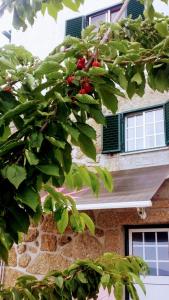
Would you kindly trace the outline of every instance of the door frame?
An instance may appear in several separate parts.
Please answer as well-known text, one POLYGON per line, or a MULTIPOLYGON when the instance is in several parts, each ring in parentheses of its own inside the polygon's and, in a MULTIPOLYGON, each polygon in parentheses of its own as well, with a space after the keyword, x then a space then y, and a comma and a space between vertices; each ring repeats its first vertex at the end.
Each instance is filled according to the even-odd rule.
MULTIPOLYGON (((129 230, 145 229, 149 229, 153 231, 153 229, 169 229, 169 224, 165 223, 163 224, 150 224, 144 225, 146 224, 140 225, 128 225, 124 226, 125 234, 125 255, 128 256, 129 254, 129 245, 130 241, 129 238, 129 230)), ((129 298, 129 294, 126 288, 125 291, 125 300, 130 300, 129 298)))

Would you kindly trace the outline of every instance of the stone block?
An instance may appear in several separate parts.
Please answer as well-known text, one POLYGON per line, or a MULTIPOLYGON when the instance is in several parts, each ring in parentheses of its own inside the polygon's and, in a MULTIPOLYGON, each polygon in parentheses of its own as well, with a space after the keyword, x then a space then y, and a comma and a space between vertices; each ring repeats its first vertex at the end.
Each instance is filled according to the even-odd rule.
POLYGON ((26 242, 30 242, 35 241, 39 234, 39 230, 38 232, 37 228, 30 228, 28 231, 27 235, 24 235, 24 241, 26 242))
POLYGON ((18 262, 20 267, 24 268, 28 266, 28 265, 31 260, 31 256, 29 254, 25 253, 26 254, 22 254, 19 258, 19 262, 18 262))
POLYGON ((45 215, 43 219, 43 221, 41 225, 41 230, 45 232, 49 232, 57 234, 56 224, 54 220, 52 215, 50 214, 46 215, 45 215))
POLYGON ((63 248, 62 253, 65 256, 75 259, 81 258, 81 259, 89 257, 91 258, 95 258, 102 254, 103 251, 102 246, 98 240, 97 239, 97 238, 86 233, 84 234, 79 234, 68 244, 63 248))
POLYGON ((21 272, 11 268, 6 267, 5 269, 4 280, 4 286, 7 287, 11 287, 15 285, 16 279, 20 276, 24 275, 25 274, 21 272))
POLYGON ((60 246, 63 246, 71 242, 72 241, 72 237, 68 235, 64 235, 60 237, 58 243, 60 246))
POLYGON ((34 254, 37 253, 38 249, 36 248, 38 247, 28 246, 28 251, 34 254))
POLYGON ((57 247, 57 236, 52 234, 42 234, 41 237, 41 248, 39 248, 43 251, 56 251, 57 247))
POLYGON ((43 275, 53 270, 62 270, 68 267, 69 263, 70 264, 68 260, 60 255, 61 254, 55 254, 47 253, 43 252, 45 253, 40 253, 32 262, 28 267, 26 271, 32 274, 37 274, 43 275))
POLYGON ((26 250, 26 244, 22 243, 18 245, 17 248, 17 253, 20 254, 24 253, 26 250))

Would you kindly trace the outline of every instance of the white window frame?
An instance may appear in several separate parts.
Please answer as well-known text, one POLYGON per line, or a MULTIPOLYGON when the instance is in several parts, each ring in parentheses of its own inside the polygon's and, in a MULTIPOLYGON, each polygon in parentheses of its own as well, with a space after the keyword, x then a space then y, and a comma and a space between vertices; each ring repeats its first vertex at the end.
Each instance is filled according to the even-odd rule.
MULTIPOLYGON (((139 233, 154 232, 155 234, 155 238, 156 260, 153 260, 151 261, 156 263, 156 265, 157 275, 146 275, 148 276, 155 277, 159 277, 158 268, 158 261, 159 263, 157 252, 158 247, 157 242, 157 232, 168 232, 168 242, 169 240, 169 228, 163 227, 165 228, 141 228, 129 229, 129 255, 132 255, 132 233, 134 233, 141 232, 139 233)), ((143 259, 145 258, 145 254, 144 239, 143 240, 143 259)), ((161 260, 160 258, 160 262, 162 262, 169 263, 169 260, 161 260)), ((167 277, 165 276, 159 276, 162 277, 167 277)), ((152 260, 147 260, 150 261, 152 260)), ((164 245, 163 247, 165 247, 164 245)))
MULTIPOLYGON (((165 116, 164 107, 162 106, 160 107, 147 109, 142 111, 135 112, 127 114, 124 116, 125 120, 124 124, 125 128, 125 152, 142 151, 149 149, 159 148, 164 147, 166 146, 165 135, 165 116), (164 145, 159 146, 157 145, 156 136, 158 135, 154 134, 149 136, 153 136, 155 140, 155 146, 153 147, 146 147, 146 120, 146 113, 149 112, 153 111, 154 112, 158 110, 163 110, 163 114, 164 130, 164 145), (137 115, 142 115, 143 117, 143 148, 139 149, 136 149, 136 138, 137 140, 136 133, 136 116, 139 116, 137 115), (131 128, 133 128, 135 132, 134 143, 134 149, 132 150, 128 150, 128 142, 127 127, 127 122, 129 117, 133 117, 132 116, 134 117, 134 127, 131 128)), ((154 133, 155 131, 155 123, 156 125, 155 118, 155 113, 154 115, 154 122, 152 123, 154 127, 154 133)))

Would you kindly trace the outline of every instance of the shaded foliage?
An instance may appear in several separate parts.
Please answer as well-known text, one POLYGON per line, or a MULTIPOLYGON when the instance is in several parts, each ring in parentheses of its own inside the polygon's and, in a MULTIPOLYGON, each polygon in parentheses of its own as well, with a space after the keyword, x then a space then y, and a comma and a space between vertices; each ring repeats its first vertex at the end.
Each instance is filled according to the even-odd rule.
POLYGON ((88 259, 86 260, 81 260, 77 261, 67 269, 62 272, 60 271, 55 271, 51 272, 39 281, 33 276, 26 275, 18 278, 15 287, 7 289, 2 289, 0 292, 0 298, 4 300, 19 300, 23 299, 27 300, 44 299, 63 299, 61 300, 72 299, 84 300, 87 299, 97 299, 100 287, 107 288, 110 294, 113 287, 116 300, 121 300, 122 298, 124 285, 126 287, 132 300, 139 300, 137 292, 134 284, 138 284, 145 294, 145 289, 139 277, 141 273, 144 276, 147 272, 147 267, 141 258, 133 257, 124 257, 111 253, 107 253, 93 261, 88 259))

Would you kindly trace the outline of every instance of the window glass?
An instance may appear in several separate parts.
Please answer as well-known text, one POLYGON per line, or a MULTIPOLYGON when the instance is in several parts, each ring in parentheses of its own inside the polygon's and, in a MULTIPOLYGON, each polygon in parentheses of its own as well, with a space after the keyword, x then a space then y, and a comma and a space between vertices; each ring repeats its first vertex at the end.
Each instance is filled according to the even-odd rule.
POLYGON ((139 115, 136 115, 136 126, 142 126, 143 124, 143 114, 139 115))
POLYGON ((145 113, 145 121, 148 125, 148 123, 153 123, 154 119, 154 115, 153 111, 148 111, 146 112, 145 113))
POLYGON ((149 275, 152 276, 157 276, 157 269, 156 262, 147 262, 149 267, 149 275))
POLYGON ((155 125, 156 133, 158 134, 159 133, 163 133, 164 131, 164 122, 157 122, 155 125))
POLYGON ((146 128, 145 126, 145 131, 146 135, 150 135, 154 134, 154 128, 153 124, 147 124, 146 128))
POLYGON ((159 276, 169 276, 169 262, 165 263, 167 262, 159 262, 158 264, 159 272, 159 276))
POLYGON ((143 137, 143 127, 136 127, 136 137, 138 138, 143 137))
POLYGON ((135 141, 133 140, 128 140, 128 142, 127 147, 128 151, 133 151, 131 150, 135 149, 135 141))
POLYGON ((157 232, 157 241, 158 245, 166 245, 164 246, 168 245, 168 232, 157 232))
POLYGON ((144 145, 143 142, 144 144, 144 140, 142 139, 136 139, 136 150, 138 150, 143 149, 144 145))
POLYGON ((164 146, 165 144, 165 139, 163 134, 161 135, 157 135, 156 138, 156 145, 159 146, 164 146))
POLYGON ((162 109, 159 109, 155 111, 155 117, 156 121, 162 121, 164 118, 164 113, 162 109))
POLYGON ((145 247, 145 260, 156 260, 156 248, 154 247, 145 247))
POLYGON ((135 137, 135 128, 128 128, 127 132, 128 136, 128 139, 134 139, 135 137))
POLYGON ((97 26, 95 27, 99 27, 100 23, 105 22, 106 22, 106 13, 101 13, 103 14, 99 14, 91 17, 90 25, 91 24, 93 24, 97 26))
POLYGON ((143 247, 133 247, 133 254, 134 256, 138 256, 142 258, 143 258, 143 247))
POLYGON ((155 146, 154 143, 154 136, 147 136, 146 139, 146 148, 153 148, 155 146))
POLYGON ((145 232, 144 234, 145 240, 145 244, 148 245, 154 245, 155 241, 155 232, 145 232))
POLYGON ((140 245, 138 246, 142 245, 143 241, 143 234, 140 232, 135 232, 133 233, 132 234, 132 241, 134 246, 137 246, 140 245))
POLYGON ((129 128, 130 127, 134 127, 135 125, 135 124, 134 120, 135 122, 134 117, 128 117, 127 120, 127 127, 129 128))
MULTIPOLYGON (((113 23, 114 23, 115 18, 119 11, 115 11, 117 12, 111 12, 110 18, 110 22, 113 23)), ((124 11, 120 19, 120 20, 126 17, 126 13, 124 11)))
POLYGON ((160 246, 159 248, 158 246, 158 260, 169 260, 169 248, 164 246, 160 246))
POLYGON ((125 147, 126 151, 130 151, 146 149, 150 148, 166 146, 165 145, 164 121, 164 115, 163 108, 159 108, 152 110, 148 111, 144 111, 140 113, 135 114, 126 116, 125 127, 126 125, 125 132, 125 147))

